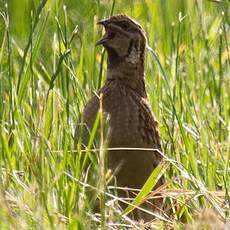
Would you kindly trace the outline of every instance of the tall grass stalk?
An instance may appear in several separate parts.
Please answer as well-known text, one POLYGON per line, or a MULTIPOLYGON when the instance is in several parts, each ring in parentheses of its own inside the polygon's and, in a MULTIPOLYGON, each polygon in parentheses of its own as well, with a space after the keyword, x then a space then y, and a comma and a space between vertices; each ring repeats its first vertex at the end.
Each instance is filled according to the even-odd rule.
POLYGON ((184 229, 192 226, 210 229, 214 226, 229 229, 230 149, 229 139, 230 95, 229 1, 225 0, 221 1, 174 0, 164 1, 124 1, 58 0, 23 1, 12 0, 0 2, 0 166, 0 229, 14 228, 27 229, 32 228, 57 229, 110 229, 143 228, 143 224, 135 222, 125 215, 147 199, 155 194, 150 191, 163 172, 167 183, 161 189, 166 209, 161 214, 149 213, 156 217, 151 224, 153 229, 163 229, 167 228, 184 229), (162 155, 165 161, 153 173, 142 189, 133 192, 138 194, 134 200, 127 200, 117 197, 117 188, 106 165, 107 153, 107 122, 102 117, 103 110, 98 112, 86 149, 81 149, 84 137, 80 137, 78 143, 74 143, 74 130, 78 123, 81 131, 82 113, 85 103, 103 84, 106 78, 105 51, 100 47, 95 47, 95 42, 102 36, 101 29, 96 26, 96 21, 123 12, 131 16, 143 26, 148 40, 146 59, 146 84, 150 105, 158 121, 162 143, 162 155), (119 207, 118 201, 126 203, 128 207, 122 212, 119 207), (100 211, 94 211, 100 206, 100 211))

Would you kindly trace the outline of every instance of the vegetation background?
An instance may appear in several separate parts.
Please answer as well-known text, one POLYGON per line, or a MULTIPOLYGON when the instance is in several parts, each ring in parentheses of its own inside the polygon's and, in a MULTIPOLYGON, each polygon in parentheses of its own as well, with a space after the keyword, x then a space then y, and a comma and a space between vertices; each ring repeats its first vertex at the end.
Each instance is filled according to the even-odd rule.
POLYGON ((165 229, 167 225, 178 229, 227 229, 229 217, 230 199, 229 195, 230 183, 230 69, 230 61, 229 0, 125 0, 121 1, 95 0, 0 0, 0 184, 0 229, 91 229, 103 228, 112 229, 124 229, 125 224, 139 227, 131 221, 122 219, 115 206, 110 205, 108 196, 99 196, 106 190, 101 184, 105 176, 98 165, 98 159, 92 151, 73 153, 73 132, 76 122, 79 118, 86 100, 102 85, 106 77, 106 58, 101 47, 95 47, 95 43, 103 34, 102 29, 96 26, 96 22, 112 14, 125 13, 138 21, 146 31, 149 46, 154 50, 147 53, 146 70, 147 89, 151 106, 158 120, 167 167, 165 174, 168 188, 162 191, 169 209, 164 218, 155 220, 151 228, 165 229), (87 191, 89 187, 106 203, 105 210, 99 217, 94 215, 92 208, 95 201, 90 198, 87 191), (86 159, 92 162, 91 170, 95 176, 86 173, 86 159), (105 216, 109 211, 110 217, 105 216))

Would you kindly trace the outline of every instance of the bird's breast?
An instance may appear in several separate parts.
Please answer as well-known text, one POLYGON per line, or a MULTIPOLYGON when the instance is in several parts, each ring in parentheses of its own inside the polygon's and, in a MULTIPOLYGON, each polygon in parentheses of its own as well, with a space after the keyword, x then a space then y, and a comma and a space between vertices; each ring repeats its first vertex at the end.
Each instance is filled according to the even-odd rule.
POLYGON ((143 144, 143 142, 141 134, 141 130, 144 125, 140 110, 142 109, 140 105, 142 98, 137 95, 134 96, 132 91, 125 86, 117 83, 115 86, 111 86, 110 93, 106 95, 106 101, 104 101, 105 108, 105 112, 109 114, 110 120, 109 118, 110 134, 110 147, 141 147, 143 144))

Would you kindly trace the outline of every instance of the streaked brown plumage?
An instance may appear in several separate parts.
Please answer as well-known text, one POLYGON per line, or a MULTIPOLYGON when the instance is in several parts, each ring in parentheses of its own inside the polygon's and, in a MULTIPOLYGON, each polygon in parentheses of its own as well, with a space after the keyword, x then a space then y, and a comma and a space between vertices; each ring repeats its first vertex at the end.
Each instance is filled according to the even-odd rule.
MULTIPOLYGON (((107 78, 104 86, 98 91, 98 95, 102 94, 103 110, 110 118, 109 122, 110 130, 108 147, 113 148, 117 147, 134 148, 154 148, 161 149, 160 139, 157 127, 157 123, 154 118, 149 106, 145 87, 144 72, 144 67, 146 40, 142 27, 125 15, 117 15, 109 18, 98 23, 104 26, 107 34, 97 44, 102 44, 106 49, 108 53, 107 69, 107 78)), ((159 153, 152 151, 130 150, 121 150, 117 151, 110 151, 108 155, 108 166, 115 174, 118 186, 140 189, 146 181, 151 173, 160 162, 162 158, 159 153)), ((93 96, 85 107, 83 115, 83 121, 90 131, 92 129, 99 106, 99 100, 97 96, 93 96)), ((133 213, 136 220, 144 219, 144 221, 152 220, 151 216, 137 210, 133 213)), ((83 129, 83 143, 87 143, 89 136, 87 129, 83 129)), ((159 207, 162 203, 162 199, 154 200, 154 204, 159 207)), ((153 210, 151 205, 145 203, 140 207, 153 210)), ((164 183, 163 176, 159 181, 156 187, 158 187, 164 183)), ((118 191, 119 196, 127 196, 126 192, 118 191)), ((76 142, 79 136, 78 129, 76 129, 76 142)), ((133 197, 134 195, 130 193, 129 196, 133 197)))

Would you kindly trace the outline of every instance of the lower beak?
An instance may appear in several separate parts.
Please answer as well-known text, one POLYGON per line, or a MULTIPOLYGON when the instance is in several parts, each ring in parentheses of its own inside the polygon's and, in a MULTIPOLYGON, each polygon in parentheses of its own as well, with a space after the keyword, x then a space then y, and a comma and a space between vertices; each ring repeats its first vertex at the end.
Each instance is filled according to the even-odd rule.
POLYGON ((98 46, 98 45, 102 45, 107 41, 109 40, 107 38, 103 38, 101 39, 98 41, 97 41, 95 45, 98 46))

